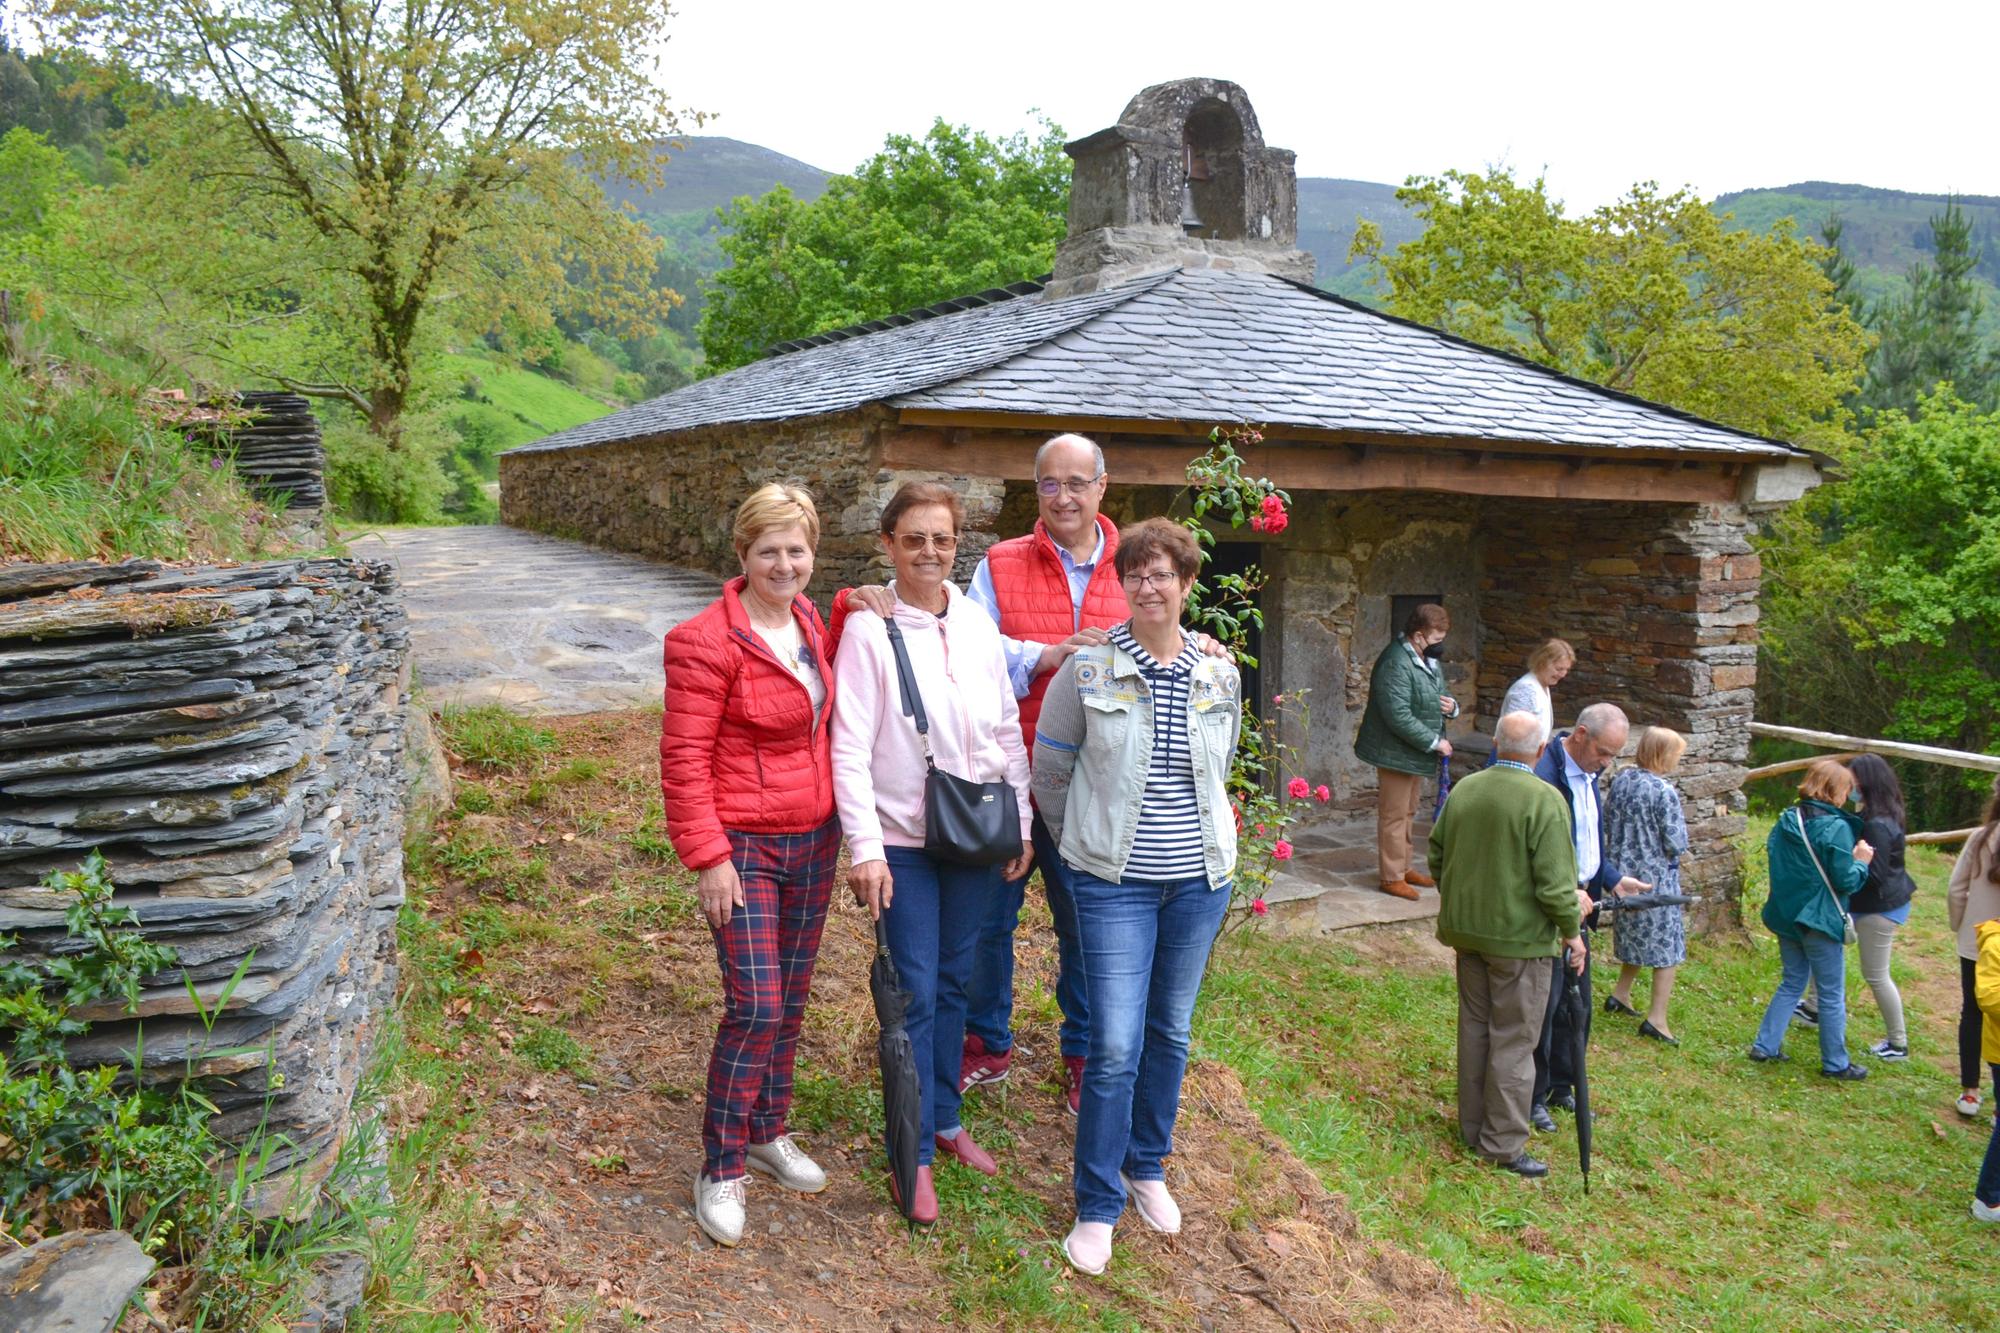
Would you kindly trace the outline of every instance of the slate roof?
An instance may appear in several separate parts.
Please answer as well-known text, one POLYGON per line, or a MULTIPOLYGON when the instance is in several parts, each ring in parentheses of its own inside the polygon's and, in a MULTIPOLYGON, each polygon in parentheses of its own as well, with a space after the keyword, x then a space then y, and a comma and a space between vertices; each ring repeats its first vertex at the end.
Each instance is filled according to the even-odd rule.
POLYGON ((1051 301, 1028 294, 902 326, 849 329, 523 447, 524 451, 604 443, 712 424, 780 419, 849 409, 870 402, 928 410, 1169 421, 1230 422, 1419 438, 1475 439, 1495 444, 1738 456, 1790 456, 1796 449, 1607 390, 1272 275, 1224 270, 1169 270, 1102 291, 1051 301))

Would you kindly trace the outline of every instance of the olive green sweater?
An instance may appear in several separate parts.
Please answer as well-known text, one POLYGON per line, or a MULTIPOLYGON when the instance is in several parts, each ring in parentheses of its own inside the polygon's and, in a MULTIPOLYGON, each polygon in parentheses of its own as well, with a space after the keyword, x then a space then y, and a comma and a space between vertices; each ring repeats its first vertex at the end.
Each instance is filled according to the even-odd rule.
POLYGON ((1429 868, 1438 881, 1441 904, 1436 937, 1454 949, 1508 958, 1553 957, 1560 951, 1562 941, 1578 934, 1577 875, 1568 808, 1560 793, 1530 771, 1498 764, 1467 777, 1454 786, 1429 839, 1429 868))

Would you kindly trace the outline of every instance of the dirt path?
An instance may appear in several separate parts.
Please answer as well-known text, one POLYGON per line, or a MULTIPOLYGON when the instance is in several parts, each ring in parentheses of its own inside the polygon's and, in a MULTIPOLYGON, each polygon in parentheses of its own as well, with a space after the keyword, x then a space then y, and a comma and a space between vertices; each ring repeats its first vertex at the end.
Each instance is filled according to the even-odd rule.
MULTIPOLYGON (((1030 1328, 1103 1325, 1241 1330, 1509 1327, 1465 1298, 1434 1264, 1361 1237, 1350 1212, 1253 1114, 1233 1071, 1208 1063, 1191 1069, 1169 1174, 1189 1220, 1178 1238, 1120 1226, 1118 1259, 1105 1282, 1069 1275, 1055 1246, 1069 1223, 1071 1126, 1053 1086, 1053 944, 1044 915, 1027 930, 1018 981, 1021 1059, 1012 1081, 968 1099, 967 1125, 1004 1163, 997 1181, 941 1165, 942 1223, 913 1234, 889 1208, 875 1133, 874 1032, 865 981, 870 939, 860 910, 837 903, 826 934, 802 1047, 794 1124, 833 1179, 824 1194, 801 1198, 753 1176, 748 1234, 735 1252, 711 1246, 692 1224, 688 1186, 699 1165, 699 1113, 718 994, 709 936, 649 812, 657 719, 642 713, 554 719, 561 746, 532 772, 505 774, 460 766, 462 803, 490 808, 443 819, 434 840, 425 940, 409 957, 413 1045, 468 1072, 460 1110, 481 1108, 451 1164, 439 1163, 432 1245, 449 1247, 466 1223, 450 1221, 446 1200, 473 1204, 487 1240, 464 1257, 463 1280, 438 1305, 482 1314, 487 1328, 929 1329, 943 1323, 1030 1328)), ((408 1128, 434 1112, 420 1086, 404 1088, 398 1119, 408 1128)))

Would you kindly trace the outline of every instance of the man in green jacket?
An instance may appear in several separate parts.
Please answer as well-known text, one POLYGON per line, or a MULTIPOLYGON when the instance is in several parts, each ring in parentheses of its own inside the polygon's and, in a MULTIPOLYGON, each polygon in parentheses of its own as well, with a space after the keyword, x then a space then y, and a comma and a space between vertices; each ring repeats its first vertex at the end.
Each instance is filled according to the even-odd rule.
POLYGON ((1445 607, 1427 602, 1413 609, 1397 638, 1387 645, 1374 664, 1365 712, 1354 742, 1356 757, 1376 767, 1378 774, 1378 858, 1382 892, 1408 900, 1419 899, 1418 887, 1433 887, 1434 879, 1411 869, 1411 834, 1423 779, 1437 772, 1440 758, 1449 758, 1453 750, 1445 734, 1445 721, 1459 714, 1458 701, 1447 691, 1437 656, 1451 626, 1445 607))
POLYGON ((1544 742, 1538 717, 1517 711, 1500 719, 1494 738, 1496 764, 1457 783, 1429 838, 1429 863, 1436 873, 1441 901, 1436 937, 1455 950, 1458 993, 1457 1088, 1461 1136, 1478 1155, 1526 1178, 1546 1176, 1548 1165, 1526 1153, 1535 1070, 1534 1057, 1553 980, 1549 959, 1565 952, 1573 969, 1581 971, 1585 955, 1579 927, 1587 896, 1579 892, 1568 808, 1560 795, 1531 770, 1544 742))

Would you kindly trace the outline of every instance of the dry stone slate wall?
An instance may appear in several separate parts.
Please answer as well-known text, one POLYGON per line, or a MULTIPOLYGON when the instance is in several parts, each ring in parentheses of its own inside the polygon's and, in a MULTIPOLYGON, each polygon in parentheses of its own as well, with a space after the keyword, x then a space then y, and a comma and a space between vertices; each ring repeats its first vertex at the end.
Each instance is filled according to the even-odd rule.
POLYGON ((283 1183, 324 1173, 350 1124, 356 1079, 394 986, 393 919, 402 900, 403 696, 409 663, 404 613, 391 566, 350 560, 310 560, 218 568, 164 569, 146 563, 0 567, 0 933, 15 932, 30 955, 64 950, 63 896, 38 886, 50 870, 74 869, 93 848, 107 856, 120 903, 134 909, 146 934, 178 951, 179 968, 154 979, 136 1019, 102 1005, 90 1032, 71 1045, 76 1062, 127 1064, 141 1029, 149 1074, 170 1079, 195 1070, 221 1109, 217 1132, 241 1139, 261 1124, 281 1138, 261 1204, 284 1207, 283 1183), (246 971, 209 1032, 197 1018, 183 976, 212 1010, 239 966, 246 971))
POLYGON ((939 480, 955 487, 966 504, 966 535, 957 571, 964 580, 995 535, 990 530, 1005 488, 998 479, 881 468, 875 462, 879 433, 894 421, 887 409, 872 407, 816 418, 707 427, 617 444, 509 452, 500 458, 502 522, 514 526, 627 551, 726 576, 741 572, 730 535, 736 506, 753 490, 772 481, 803 485, 815 496, 822 526, 812 591, 823 604, 838 588, 885 577, 876 536, 881 507, 902 481, 939 480))

